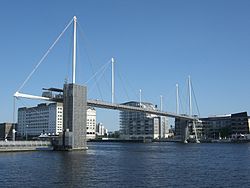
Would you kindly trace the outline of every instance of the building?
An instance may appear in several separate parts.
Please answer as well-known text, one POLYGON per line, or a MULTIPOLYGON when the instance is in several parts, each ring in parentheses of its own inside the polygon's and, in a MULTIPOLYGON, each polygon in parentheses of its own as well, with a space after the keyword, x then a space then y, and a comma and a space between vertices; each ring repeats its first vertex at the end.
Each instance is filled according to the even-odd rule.
MULTIPOLYGON (((120 135, 122 139, 131 140, 157 139, 164 138, 167 132, 168 134, 168 130, 167 119, 164 117, 159 116, 151 114, 141 112, 125 111, 121 111, 120 114, 120 135)), ((152 110, 156 110, 156 108, 153 104, 149 103, 144 103, 146 102, 140 103, 135 101, 131 101, 123 104, 124 105, 139 107, 152 110)))
POLYGON ((87 135, 87 140, 91 139, 95 139, 96 137, 96 112, 95 108, 89 107, 87 110, 87 132, 86 137, 87 135))
POLYGON ((13 127, 16 125, 12 123, 1 123, 0 126, 0 140, 12 140, 13 134, 13 127))
POLYGON ((208 139, 209 138, 217 139, 220 138, 227 138, 234 134, 249 134, 249 118, 247 114, 247 112, 240 112, 242 113, 238 113, 226 115, 216 116, 205 118, 201 118, 202 123, 203 125, 204 133, 208 139))
MULTIPOLYGON (((221 115, 213 116, 205 118, 199 118, 200 122, 196 122, 195 126, 197 134, 198 139, 204 140, 211 139, 228 138, 232 135, 237 134, 249 134, 250 130, 250 119, 247 114, 247 112, 243 112, 239 113, 225 115, 221 115)), ((194 127, 193 122, 176 118, 175 121, 175 138, 183 141, 189 139, 190 135, 194 135, 194 127)))
MULTIPOLYGON (((176 140, 183 141, 183 142, 189 140, 196 141, 196 135, 199 140, 203 138, 204 137, 204 133, 203 124, 202 125, 201 121, 195 122, 189 120, 177 118, 175 118, 175 134, 174 136, 176 140)), ((183 116, 187 116, 188 115, 182 114, 183 116)), ((198 117, 194 115, 193 117, 199 118, 198 117)))
MULTIPOLYGON (((45 103, 41 103, 43 104, 39 104, 35 107, 28 108, 24 107, 18 109, 18 119, 17 134, 22 137, 26 137, 26 135, 31 136, 39 136, 41 133, 51 135, 57 135, 61 132, 63 131, 63 107, 62 103, 51 103, 47 104, 45 103)), ((96 110, 93 108, 88 108, 87 111, 87 139, 95 139, 96 133, 96 110)))
POLYGON ((175 118, 175 134, 174 136, 176 140, 178 140, 183 141, 183 142, 187 140, 189 136, 188 125, 189 121, 185 119, 175 118))
POLYGON ((249 122, 249 118, 247 112, 240 112, 242 113, 232 114, 231 115, 231 119, 230 134, 249 134, 250 132, 249 126, 250 128, 249 122))
POLYGON ((17 135, 22 136, 20 137, 31 136, 39 136, 41 133, 51 135, 58 135, 63 129, 63 107, 62 103, 51 103, 47 104, 45 103, 41 103, 43 104, 38 104, 37 106, 29 108, 25 107, 21 108, 18 109, 18 118, 17 131, 17 135))
POLYGON ((104 136, 108 135, 108 131, 104 126, 102 123, 98 123, 96 126, 96 135, 99 136, 104 136))
POLYGON ((160 128, 161 126, 160 131, 160 138, 169 138, 171 136, 168 124, 168 120, 167 117, 163 116, 160 117, 161 123, 161 124, 160 128))

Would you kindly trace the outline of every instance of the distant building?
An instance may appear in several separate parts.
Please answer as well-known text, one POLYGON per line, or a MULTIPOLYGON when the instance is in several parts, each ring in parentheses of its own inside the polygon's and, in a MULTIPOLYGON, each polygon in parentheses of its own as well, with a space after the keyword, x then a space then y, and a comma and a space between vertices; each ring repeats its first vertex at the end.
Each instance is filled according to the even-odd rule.
POLYGON ((0 126, 0 140, 12 140, 13 132, 13 127, 16 125, 12 123, 1 123, 0 126))
POLYGON ((95 139, 96 137, 96 112, 95 108, 89 107, 87 110, 87 130, 86 128, 87 134, 87 140, 91 139, 95 139))
MULTIPOLYGON (((151 114, 141 112, 125 111, 121 111, 120 114, 120 136, 122 139, 135 140, 152 139, 156 139, 165 138, 168 133, 168 126, 166 117, 159 116, 151 114)), ((139 107, 146 109, 155 110, 156 110, 156 108, 153 104, 149 103, 144 103, 146 102, 140 103, 135 101, 131 101, 123 104, 124 105, 139 107)))
MULTIPOLYGON (((200 120, 201 121, 195 124, 198 139, 216 139, 223 138, 227 137, 227 138, 234 134, 249 134, 250 130, 250 119, 247 114, 247 112, 243 112, 239 113, 225 115, 221 115, 204 118, 199 118, 200 120)), ((192 122, 186 120, 182 120, 176 117, 175 122, 175 138, 182 140, 186 140, 190 135, 194 135, 194 127, 192 122)))
POLYGON ((120 131, 109 131, 108 133, 108 137, 111 138, 119 138, 120 136, 120 131))
POLYGON ((47 104, 45 103, 41 103, 43 104, 38 104, 37 106, 29 108, 25 107, 21 108, 18 109, 18 116, 17 133, 18 135, 23 137, 27 135, 30 136, 38 136, 41 134, 58 135, 63 129, 63 104, 61 103, 51 103, 47 104))
POLYGON ((167 117, 163 116, 161 116, 160 119, 161 120, 160 127, 160 137, 158 138, 167 138, 171 136, 169 129, 169 126, 167 117))
POLYGON ((108 131, 104 126, 102 123, 98 123, 96 126, 96 135, 99 136, 103 136, 108 135, 108 131))

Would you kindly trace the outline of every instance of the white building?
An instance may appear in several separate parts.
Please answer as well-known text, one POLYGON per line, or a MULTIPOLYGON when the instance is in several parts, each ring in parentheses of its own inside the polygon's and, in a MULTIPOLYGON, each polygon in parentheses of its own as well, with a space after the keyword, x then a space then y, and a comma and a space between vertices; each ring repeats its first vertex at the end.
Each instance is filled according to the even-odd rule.
POLYGON ((96 126, 96 134, 99 136, 103 136, 108 134, 108 130, 106 129, 102 123, 98 123, 96 126))
MULTIPOLYGON (((28 108, 24 107, 18 109, 18 117, 17 134, 24 137, 27 133, 28 136, 39 136, 41 133, 51 135, 57 135, 61 132, 63 131, 63 104, 61 103, 49 103, 51 104, 41 103, 43 104, 39 104, 35 107, 28 108)), ((88 108, 87 111, 87 139, 95 139, 96 135, 96 110, 93 108, 88 108)))
POLYGON ((160 128, 161 126, 160 134, 160 138, 164 138, 162 139, 166 138, 169 138, 171 135, 169 131, 169 125, 168 118, 163 116, 160 117, 161 121, 161 125, 160 128))
POLYGON ((87 134, 87 140, 91 139, 95 139, 96 137, 96 112, 95 108, 93 108, 89 107, 87 110, 87 130, 86 128, 87 134))
POLYGON ((28 107, 19 108, 18 111, 18 117, 17 134, 21 136, 38 136, 42 133, 50 135, 58 135, 63 129, 63 104, 61 103, 51 103, 47 104, 45 103, 41 103, 43 104, 39 104, 35 107, 27 108, 28 107))
MULTIPOLYGON (((162 116, 140 112, 125 111, 121 111, 120 114, 120 136, 122 139, 131 140, 157 139, 160 139, 165 138, 168 134, 168 125, 167 118, 162 116)), ((151 110, 157 110, 157 109, 153 104, 149 103, 142 102, 130 101, 131 102, 123 103, 123 105, 133 106, 151 110)))

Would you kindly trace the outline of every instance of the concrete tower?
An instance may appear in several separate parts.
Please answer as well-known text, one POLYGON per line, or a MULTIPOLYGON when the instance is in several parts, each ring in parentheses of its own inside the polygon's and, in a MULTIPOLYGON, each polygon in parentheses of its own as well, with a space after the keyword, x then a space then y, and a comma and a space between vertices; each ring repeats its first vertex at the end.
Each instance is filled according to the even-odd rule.
POLYGON ((87 113, 86 115, 87 109, 87 88, 86 86, 82 86, 71 83, 72 84, 64 84, 64 88, 63 109, 63 120, 64 124, 63 126, 64 130, 63 139, 63 145, 64 149, 69 150, 83 149, 87 149, 86 136, 86 126, 87 122, 86 119, 87 113))

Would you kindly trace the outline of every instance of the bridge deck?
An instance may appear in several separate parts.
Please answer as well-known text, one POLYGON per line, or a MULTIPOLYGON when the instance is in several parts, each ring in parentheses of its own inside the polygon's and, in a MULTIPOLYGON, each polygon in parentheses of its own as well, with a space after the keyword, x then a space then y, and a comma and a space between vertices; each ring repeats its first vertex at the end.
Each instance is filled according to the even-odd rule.
MULTIPOLYGON (((177 113, 166 112, 155 110, 146 109, 138 107, 131 106, 120 104, 116 104, 102 101, 98 100, 87 100, 87 105, 93 107, 110 109, 117 110, 126 111, 131 111, 142 112, 152 114, 169 117, 176 118, 178 118, 188 120, 192 120, 198 121, 198 119, 199 118, 190 116, 175 114, 177 113)), ((62 97, 56 98, 52 98, 37 96, 16 92, 14 95, 16 98, 23 97, 21 98, 35 99, 44 100, 48 101, 61 102, 63 103, 63 99, 62 97)))
POLYGON ((156 110, 145 109, 143 108, 131 106, 120 104, 116 104, 105 102, 98 100, 87 100, 87 105, 93 107, 101 108, 114 109, 112 110, 131 111, 142 112, 152 114, 169 117, 176 118, 184 119, 189 120, 197 120, 197 118, 195 117, 186 116, 173 113, 160 111, 156 110))

